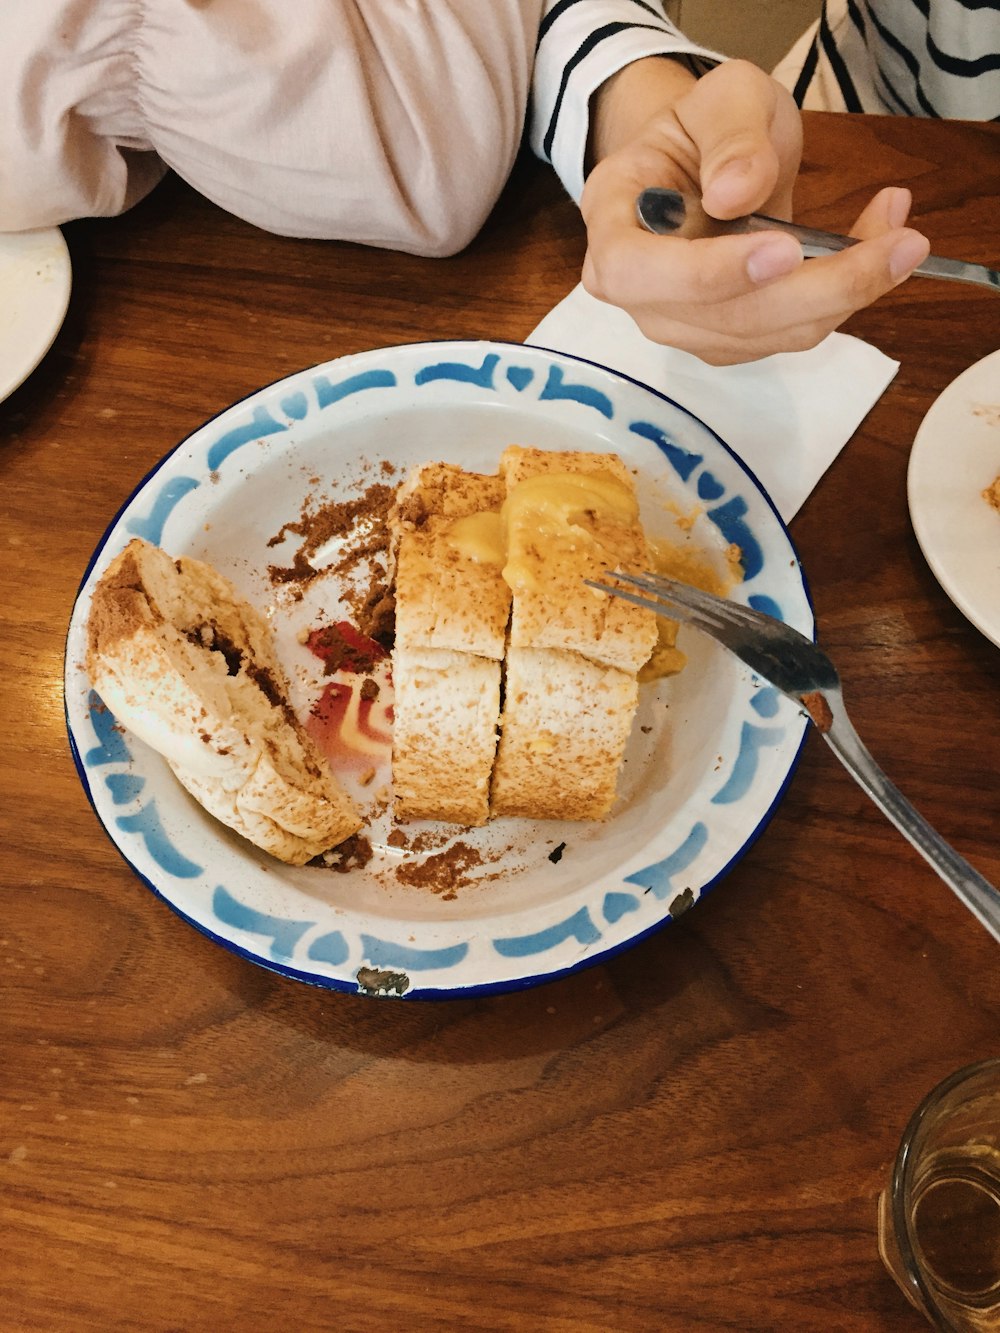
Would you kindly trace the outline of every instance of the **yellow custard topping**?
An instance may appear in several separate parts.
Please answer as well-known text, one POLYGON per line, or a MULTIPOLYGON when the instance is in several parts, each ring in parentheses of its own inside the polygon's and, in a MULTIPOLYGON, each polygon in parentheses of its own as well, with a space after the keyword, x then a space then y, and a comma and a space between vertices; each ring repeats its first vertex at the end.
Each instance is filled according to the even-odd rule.
POLYGON ((599 471, 587 473, 547 473, 529 477, 512 487, 499 512, 480 512, 457 519, 448 529, 448 541, 465 556, 481 563, 501 564, 505 581, 514 589, 541 590, 540 568, 542 561, 549 566, 561 559, 574 558, 584 545, 600 546, 595 530, 604 524, 629 525, 638 519, 638 506, 630 490, 611 474, 599 471))
MULTIPOLYGON (((448 542, 466 558, 501 567, 503 580, 515 591, 542 592, 554 569, 572 569, 592 562, 614 568, 619 557, 610 534, 632 527, 638 520, 638 504, 634 493, 611 473, 596 471, 584 473, 551 472, 530 476, 512 487, 499 511, 480 511, 455 520, 447 529, 448 542)), ((661 539, 650 542, 648 569, 724 597, 742 577, 741 554, 735 546, 726 553, 726 571, 720 574, 706 553, 690 545, 661 539)), ((676 647, 678 622, 658 615, 656 645, 638 677, 642 682, 678 673, 686 663, 685 654, 676 647)))
MULTIPOLYGON (((703 552, 662 539, 650 541, 650 568, 654 572, 723 597, 742 579, 741 554, 738 547, 730 547, 726 554, 728 574, 721 576, 703 552)), ((657 616, 657 642, 650 657, 637 675, 641 683, 676 674, 686 665, 686 656, 676 645, 679 622, 664 616, 657 616)))
POLYGON ((481 564, 494 564, 502 566, 506 559, 506 541, 502 517, 500 511, 479 511, 459 518, 450 525, 447 534, 449 543, 463 555, 481 564))

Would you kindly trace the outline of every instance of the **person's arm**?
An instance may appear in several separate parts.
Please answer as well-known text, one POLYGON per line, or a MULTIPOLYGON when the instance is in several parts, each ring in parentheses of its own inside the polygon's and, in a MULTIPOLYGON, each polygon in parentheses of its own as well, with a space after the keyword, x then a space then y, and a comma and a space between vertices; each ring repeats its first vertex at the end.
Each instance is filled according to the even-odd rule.
POLYGON ((681 91, 672 72, 643 71, 641 112, 663 98, 645 121, 626 101, 623 87, 610 85, 596 107, 595 156, 602 154, 588 177, 580 205, 589 237, 582 283, 594 296, 627 310, 647 337, 694 353, 706 361, 723 364, 812 347, 854 313, 900 283, 927 254, 930 246, 921 234, 903 227, 911 204, 908 190, 889 188, 878 193, 851 229, 863 243, 837 255, 803 262, 801 247, 790 235, 776 231, 696 240, 650 236, 635 220, 635 198, 644 186, 663 186, 696 190, 709 214, 724 219, 755 211, 789 217, 801 149, 800 117, 789 94, 758 68, 740 60, 723 64, 681 91))
POLYGON ((592 166, 634 139, 652 116, 691 91, 698 76, 689 64, 673 58, 643 58, 620 70, 604 83, 592 99, 587 150, 586 167, 588 175, 592 166))
POLYGON ((451 254, 469 244, 494 205, 519 151, 543 0, 439 0, 422 6, 398 0, 299 0, 291 23, 287 0, 228 5, 155 0, 136 6, 113 0, 1 0, 0 48, 4 53, 4 78, 0 86, 0 231, 57 224, 79 217, 115 214, 130 206, 168 167, 220 207, 269 231, 294 236, 339 239, 434 256, 451 254))
MULTIPOLYGON (((578 202, 593 159, 594 113, 612 92, 619 78, 631 86, 636 73, 648 57, 665 56, 662 67, 676 75, 678 89, 693 82, 697 74, 723 58, 689 40, 665 15, 659 0, 544 0, 533 70, 529 125, 530 143, 536 155, 551 163, 569 194, 578 202)), ((631 87, 622 110, 634 105, 631 87)))
MULTIPOLYGON (((724 219, 756 210, 789 217, 801 150, 801 118, 789 94, 765 73, 744 61, 725 61, 701 74, 713 56, 699 51, 663 19, 661 24, 638 24, 630 38, 651 48, 622 64, 611 64, 591 88, 577 87, 578 52, 588 41, 579 30, 571 36, 554 23, 542 35, 548 58, 536 68, 533 140, 537 151, 546 147, 569 192, 579 199, 589 238, 582 283, 592 294, 629 312, 647 337, 690 351, 709 362, 728 363, 813 346, 854 312, 902 281, 929 251, 920 234, 903 228, 911 201, 907 190, 882 190, 856 222, 852 233, 866 242, 840 255, 804 263, 801 249, 792 237, 778 232, 691 241, 650 236, 635 219, 635 198, 645 186, 669 186, 697 191, 708 213, 724 219), (578 115, 582 94, 586 94, 586 123, 582 134, 575 115, 541 129, 553 82, 578 115), (555 149, 572 126, 575 141, 562 158, 555 149), (581 187, 577 196, 573 153, 580 162, 581 187)), ((652 0, 571 0, 570 8, 619 40, 629 13, 652 10, 652 0)), ((603 39, 591 42, 591 54, 605 45, 603 39)))

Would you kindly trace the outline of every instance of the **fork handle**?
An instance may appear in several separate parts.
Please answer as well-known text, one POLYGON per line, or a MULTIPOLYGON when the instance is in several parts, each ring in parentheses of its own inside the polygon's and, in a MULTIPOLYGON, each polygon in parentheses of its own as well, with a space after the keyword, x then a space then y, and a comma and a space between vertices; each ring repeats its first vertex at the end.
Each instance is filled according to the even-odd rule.
MULTIPOLYGON (((751 214, 744 221, 748 232, 779 229, 798 238, 806 258, 813 258, 847 249, 858 243, 856 239, 759 214, 751 214)), ((930 255, 913 270, 914 274, 953 281, 965 282, 991 287, 1000 293, 1000 272, 982 265, 941 256, 930 255)))
POLYGON ((885 775, 866 748, 843 710, 839 709, 834 712, 834 725, 822 733, 829 746, 867 794, 886 816, 928 862, 962 902, 996 939, 1000 942, 1000 892, 965 860, 919 813, 885 775))

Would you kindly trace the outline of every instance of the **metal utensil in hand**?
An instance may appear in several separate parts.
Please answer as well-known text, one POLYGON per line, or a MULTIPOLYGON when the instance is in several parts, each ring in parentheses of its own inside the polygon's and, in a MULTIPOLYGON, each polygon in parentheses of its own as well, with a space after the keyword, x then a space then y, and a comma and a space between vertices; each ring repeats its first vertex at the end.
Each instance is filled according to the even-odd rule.
POLYGON ((811 640, 780 620, 743 605, 657 575, 633 575, 607 570, 607 576, 638 591, 584 579, 590 586, 673 619, 688 623, 716 639, 761 677, 799 704, 812 720, 826 742, 869 797, 926 860, 993 937, 1000 942, 1000 892, 951 847, 896 788, 878 766, 853 727, 844 705, 838 673, 829 658, 811 640))
MULTIPOLYGON (((757 213, 723 221, 713 218, 705 212, 697 196, 672 189, 648 187, 637 198, 637 216, 642 225, 655 234, 677 236, 688 239, 775 230, 786 232, 798 239, 807 258, 837 253, 858 243, 856 239, 815 229, 757 213)), ((912 271, 916 275, 988 286, 1000 293, 1000 272, 978 264, 930 255, 912 271)))

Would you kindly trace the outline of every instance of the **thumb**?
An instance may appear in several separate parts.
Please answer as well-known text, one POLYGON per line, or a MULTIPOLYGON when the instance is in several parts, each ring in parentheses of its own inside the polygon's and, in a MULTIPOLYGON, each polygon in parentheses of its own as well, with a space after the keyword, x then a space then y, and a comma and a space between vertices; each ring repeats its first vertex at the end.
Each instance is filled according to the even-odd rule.
POLYGON ((790 211, 791 191, 801 156, 801 120, 790 94, 761 70, 747 61, 728 61, 703 77, 675 109, 698 154, 703 206, 708 213, 723 220, 771 205, 790 211))

